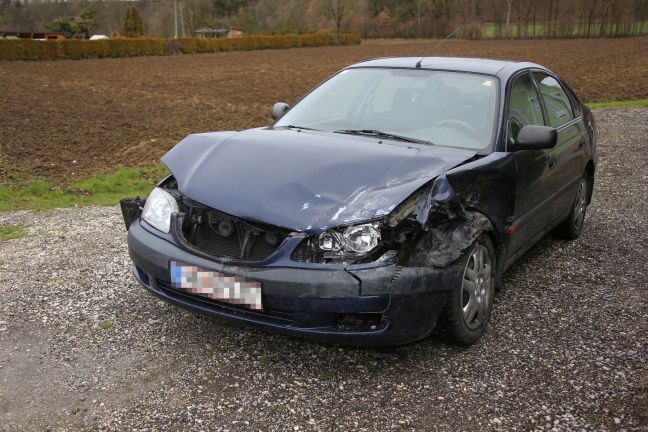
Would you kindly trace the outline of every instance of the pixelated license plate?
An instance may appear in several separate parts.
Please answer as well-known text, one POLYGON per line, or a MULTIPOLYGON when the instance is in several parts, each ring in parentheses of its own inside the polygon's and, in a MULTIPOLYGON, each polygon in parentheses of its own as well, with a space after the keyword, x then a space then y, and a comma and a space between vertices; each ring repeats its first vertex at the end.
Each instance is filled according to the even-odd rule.
POLYGON ((171 260, 170 265, 171 284, 173 288, 212 299, 242 306, 255 310, 262 310, 262 287, 261 283, 194 266, 171 260))

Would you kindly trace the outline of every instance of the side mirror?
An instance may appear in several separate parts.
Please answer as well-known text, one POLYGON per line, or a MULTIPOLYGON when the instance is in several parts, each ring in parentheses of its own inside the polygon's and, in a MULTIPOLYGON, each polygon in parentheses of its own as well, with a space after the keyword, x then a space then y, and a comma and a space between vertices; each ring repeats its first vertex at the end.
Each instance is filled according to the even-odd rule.
POLYGON ((279 102, 275 104, 272 109, 271 114, 273 120, 276 120, 288 110, 289 106, 288 104, 279 102))
POLYGON ((514 150, 537 150, 554 148, 557 142, 557 132, 555 128, 545 126, 527 125, 520 130, 514 143, 509 149, 514 150))

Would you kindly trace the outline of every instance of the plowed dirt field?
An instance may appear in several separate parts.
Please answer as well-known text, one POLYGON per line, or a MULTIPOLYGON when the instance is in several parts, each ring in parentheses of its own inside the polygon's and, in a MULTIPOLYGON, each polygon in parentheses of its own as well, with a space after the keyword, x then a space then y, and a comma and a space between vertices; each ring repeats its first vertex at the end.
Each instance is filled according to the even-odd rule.
MULTIPOLYGON (((189 133, 229 129, 239 129, 270 124, 270 108, 277 101, 292 103, 307 90, 337 70, 351 63, 371 57, 408 55, 423 56, 437 41, 365 41, 360 46, 312 48, 179 56, 76 61, 0 63, 0 182, 13 186, 27 175, 42 176, 60 184, 68 184, 96 173, 112 171, 120 166, 148 166, 155 162, 177 142, 189 133)), ((434 56, 473 56, 533 61, 545 65, 564 77, 585 102, 648 99, 648 38, 618 40, 516 41, 448 41, 435 50, 434 56)))

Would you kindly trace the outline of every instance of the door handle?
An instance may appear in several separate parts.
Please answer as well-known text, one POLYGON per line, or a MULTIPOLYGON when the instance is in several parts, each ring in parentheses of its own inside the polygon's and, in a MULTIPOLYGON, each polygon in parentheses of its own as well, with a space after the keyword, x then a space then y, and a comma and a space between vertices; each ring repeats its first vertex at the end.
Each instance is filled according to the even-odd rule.
POLYGON ((552 169, 556 167, 557 165, 557 157, 552 157, 549 161, 548 165, 549 169, 552 169))

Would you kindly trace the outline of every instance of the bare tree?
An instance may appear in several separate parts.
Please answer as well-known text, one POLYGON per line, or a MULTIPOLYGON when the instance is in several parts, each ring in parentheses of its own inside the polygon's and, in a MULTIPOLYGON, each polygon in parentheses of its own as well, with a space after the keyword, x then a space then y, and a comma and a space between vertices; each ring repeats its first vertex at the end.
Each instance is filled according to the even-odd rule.
MULTIPOLYGON (((616 37, 645 36, 648 19, 648 0, 177 0, 179 16, 183 17, 178 26, 185 24, 188 36, 197 29, 205 27, 233 26, 248 33, 302 33, 318 29, 334 28, 340 32, 351 28, 361 31, 363 37, 444 37, 459 24, 464 38, 480 38, 484 28, 494 26, 494 37, 544 38, 565 37, 616 37)), ((122 33, 125 9, 135 5, 141 16, 148 37, 168 37, 173 35, 174 19, 173 0, 0 0, 0 29, 7 31, 43 31, 45 24, 61 18, 79 16, 84 9, 90 5, 96 10, 96 27, 92 32, 111 35, 122 33)))
POLYGON ((506 0, 507 4, 507 9, 506 28, 505 26, 507 35, 509 34, 509 29, 511 12, 512 2, 514 0, 506 0))
POLYGON ((350 12, 351 8, 355 2, 355 0, 327 0, 327 8, 330 14, 336 25, 337 32, 341 32, 341 25, 343 20, 346 15, 350 12))

